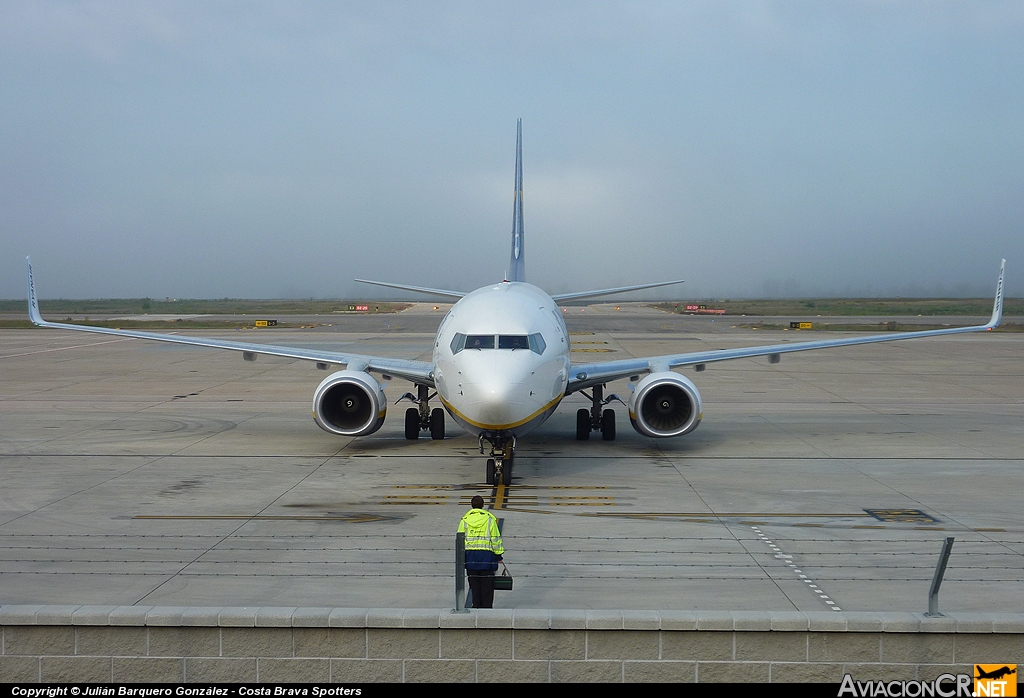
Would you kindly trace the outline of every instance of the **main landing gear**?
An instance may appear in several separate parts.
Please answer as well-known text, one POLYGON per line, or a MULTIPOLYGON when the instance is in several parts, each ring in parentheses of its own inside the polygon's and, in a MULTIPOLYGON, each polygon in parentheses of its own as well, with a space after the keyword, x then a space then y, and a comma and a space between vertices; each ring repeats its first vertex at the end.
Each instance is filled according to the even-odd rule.
POLYGON ((406 410, 405 417, 405 439, 414 440, 418 439, 421 431, 429 430, 432 440, 443 440, 445 436, 445 425, 444 410, 440 408, 430 409, 429 400, 436 396, 436 392, 430 395, 428 386, 417 385, 417 397, 409 393, 405 393, 396 403, 406 399, 418 405, 418 409, 411 407, 406 410))
POLYGON ((592 388, 592 395, 587 395, 585 391, 580 391, 584 396, 591 400, 592 406, 589 410, 584 408, 579 409, 577 413, 576 439, 582 441, 589 440, 591 431, 600 431, 604 440, 609 441, 614 440, 616 435, 615 424, 615 414, 613 410, 603 407, 614 400, 624 404, 616 394, 609 395, 606 399, 603 395, 604 385, 597 385, 592 388))
POLYGON ((499 436, 487 437, 482 435, 479 437, 480 453, 484 452, 483 443, 486 439, 491 446, 490 455, 486 464, 486 484, 491 485, 502 484, 506 486, 511 485, 516 441, 514 436, 499 436))

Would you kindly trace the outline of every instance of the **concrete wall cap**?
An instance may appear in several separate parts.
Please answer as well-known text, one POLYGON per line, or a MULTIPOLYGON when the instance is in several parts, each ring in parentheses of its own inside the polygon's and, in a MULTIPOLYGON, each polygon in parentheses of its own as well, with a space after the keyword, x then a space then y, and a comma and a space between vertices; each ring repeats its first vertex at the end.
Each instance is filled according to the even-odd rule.
POLYGON ((732 629, 739 631, 767 631, 771 630, 772 614, 767 612, 745 611, 731 612, 733 624, 732 629))
POLYGON ((815 611, 802 614, 807 618, 808 626, 808 630, 814 632, 848 632, 848 620, 845 614, 837 612, 825 611, 815 611))
POLYGON ((675 611, 663 610, 659 612, 661 630, 682 631, 697 631, 698 613, 694 611, 675 611))
POLYGON ((36 613, 36 624, 59 625, 71 625, 73 613, 81 607, 81 605, 47 605, 40 609, 36 613))
POLYGON ((999 633, 1024 633, 1024 614, 1018 613, 1010 614, 988 614, 992 616, 992 632, 999 633))
POLYGON ((180 618, 180 622, 182 626, 193 627, 215 627, 219 626, 221 608, 201 607, 188 607, 182 611, 180 618))
MULTIPOLYGON (((182 626, 182 614, 189 609, 182 607, 156 606, 150 609, 146 615, 146 626, 182 626)), ((213 609, 219 614, 220 609, 213 609)))
POLYGON ((255 618, 255 623, 256 627, 291 627, 293 622, 293 616, 297 607, 262 607, 257 610, 255 618))
POLYGON ((638 611, 622 610, 623 629, 628 630, 657 630, 661 628, 661 615, 655 611, 638 611))
POLYGON ((477 628, 492 628, 501 629, 513 627, 513 619, 514 609, 478 609, 474 613, 477 628))
POLYGON ((153 607, 149 606, 119 606, 112 610, 108 615, 108 623, 112 626, 145 626, 147 615, 153 607))
POLYGON ((0 608, 0 625, 31 625, 36 623, 36 613, 45 607, 42 605, 2 605, 0 608))
POLYGON ((454 612, 450 610, 446 613, 443 612, 439 614, 439 627, 446 629, 468 629, 477 627, 477 614, 481 611, 472 609, 467 612, 454 612))
POLYGON ((329 627, 358 628, 363 628, 368 627, 367 615, 370 609, 362 608, 355 609, 347 608, 336 608, 331 611, 328 621, 329 627))
POLYGON ((251 606, 253 607, 226 607, 222 609, 218 617, 218 624, 222 627, 255 627, 256 621, 256 615, 259 607, 251 606))
POLYGON ((116 606, 90 605, 85 605, 80 607, 72 613, 72 625, 97 625, 102 626, 109 625, 109 614, 117 608, 116 606))
POLYGON ((930 617, 921 612, 918 619, 920 632, 926 632, 949 633, 956 632, 956 623, 955 619, 945 616, 930 617))
POLYGON ((299 607, 294 610, 292 617, 292 623, 293 627, 328 627, 331 613, 334 609, 327 607, 299 607))
POLYGON ((920 619, 923 614, 892 612, 894 613, 883 613, 877 614, 881 617, 883 626, 883 632, 918 632, 920 629, 920 619))
POLYGON ((515 609, 513 613, 513 628, 518 629, 550 629, 550 611, 543 609, 515 609))
POLYGON ((366 627, 381 628, 402 627, 405 609, 370 608, 366 614, 366 627))
MULTIPOLYGON (((809 629, 809 620, 806 613, 794 611, 790 612, 774 612, 770 613, 770 629, 773 631, 805 631, 809 629)), ((838 615, 836 611, 831 614, 838 615)))
POLYGON ((595 610, 589 610, 585 612, 585 629, 619 630, 623 629, 623 616, 621 611, 595 610))
POLYGON ((409 628, 440 628, 440 612, 435 609, 407 609, 401 614, 402 627, 409 628))
POLYGON ((586 625, 586 611, 579 609, 560 609, 549 611, 550 625, 550 629, 585 629, 586 625))
POLYGON ((731 631, 740 632, 780 631, 916 633, 1024 633, 1024 613, 947 612, 943 617, 930 618, 919 612, 795 612, 644 610, 521 609, 472 609, 467 613, 452 613, 450 609, 416 609, 300 607, 216 607, 70 605, 23 605, 0 605, 0 626, 33 625, 268 627, 421 628, 492 628, 593 630, 731 631))
POLYGON ((731 612, 724 611, 707 611, 703 612, 697 612, 697 630, 720 631, 730 631, 734 629, 734 620, 731 612))
POLYGON ((882 632, 883 628, 883 621, 879 614, 867 612, 844 612, 841 614, 847 618, 847 632, 882 632))

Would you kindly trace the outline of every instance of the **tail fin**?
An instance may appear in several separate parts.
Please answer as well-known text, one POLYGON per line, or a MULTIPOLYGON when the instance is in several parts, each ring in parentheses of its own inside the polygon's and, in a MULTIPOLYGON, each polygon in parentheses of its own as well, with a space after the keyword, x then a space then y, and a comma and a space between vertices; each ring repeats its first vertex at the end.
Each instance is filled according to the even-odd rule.
POLYGON ((511 256, 506 281, 525 282, 525 260, 523 222, 522 181, 522 128, 521 119, 517 120, 517 135, 514 200, 511 256))

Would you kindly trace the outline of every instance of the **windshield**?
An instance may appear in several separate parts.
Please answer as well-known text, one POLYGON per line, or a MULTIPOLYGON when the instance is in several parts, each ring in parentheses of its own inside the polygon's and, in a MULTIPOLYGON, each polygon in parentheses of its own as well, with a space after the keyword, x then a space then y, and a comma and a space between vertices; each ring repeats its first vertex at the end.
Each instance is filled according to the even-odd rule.
POLYGON ((541 334, 537 333, 526 335, 467 335, 460 333, 455 333, 451 342, 450 347, 453 355, 457 354, 466 349, 505 349, 509 350, 528 349, 539 355, 543 354, 546 348, 546 343, 541 334))
POLYGON ((528 337, 524 335, 499 335, 498 342, 498 349, 525 349, 529 348, 529 344, 528 337))

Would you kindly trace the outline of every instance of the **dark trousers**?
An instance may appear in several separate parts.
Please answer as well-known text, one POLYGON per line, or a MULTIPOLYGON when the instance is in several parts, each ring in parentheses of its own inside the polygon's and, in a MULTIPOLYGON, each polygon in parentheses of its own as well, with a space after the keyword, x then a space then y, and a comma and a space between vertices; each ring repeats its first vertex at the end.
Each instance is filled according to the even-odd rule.
POLYGON ((492 571, 476 570, 467 570, 468 579, 472 595, 472 608, 493 608, 494 584, 495 573, 492 571))

